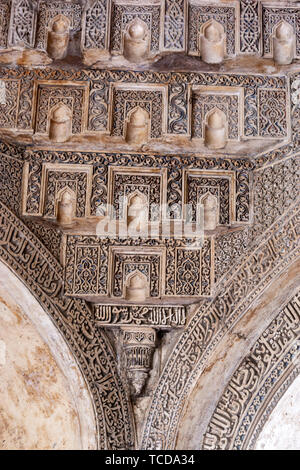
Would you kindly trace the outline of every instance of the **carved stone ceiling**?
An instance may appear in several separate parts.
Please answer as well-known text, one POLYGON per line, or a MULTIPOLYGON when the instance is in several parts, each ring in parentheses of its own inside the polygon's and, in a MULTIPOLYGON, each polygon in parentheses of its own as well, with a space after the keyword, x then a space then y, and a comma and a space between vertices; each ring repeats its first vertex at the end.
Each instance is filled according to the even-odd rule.
POLYGON ((65 338, 88 385, 94 403, 98 449, 254 448, 260 433, 278 401, 299 372, 299 221, 300 64, 300 2, 249 0, 143 0, 0 0, 0 258, 31 291, 65 338), (217 365, 222 355, 228 357, 222 372, 217 365))

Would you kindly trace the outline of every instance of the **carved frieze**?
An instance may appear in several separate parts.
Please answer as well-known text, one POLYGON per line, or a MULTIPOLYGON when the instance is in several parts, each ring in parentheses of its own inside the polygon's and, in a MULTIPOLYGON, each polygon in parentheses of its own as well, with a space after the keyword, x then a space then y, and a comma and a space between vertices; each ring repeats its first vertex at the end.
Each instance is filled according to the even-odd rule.
POLYGON ((67 240, 67 248, 65 262, 65 291, 67 295, 89 298, 94 297, 96 302, 98 297, 109 298, 125 302, 128 282, 133 274, 140 273, 145 281, 147 303, 163 298, 167 302, 167 297, 195 297, 210 296, 213 288, 213 274, 212 243, 211 239, 206 240, 203 247, 192 247, 192 240, 178 240, 174 239, 164 242, 158 240, 137 238, 129 240, 106 238, 94 236, 82 236, 68 235, 67 240))
POLYGON ((101 139, 104 135, 111 134, 111 143, 124 143, 131 118, 138 108, 144 114, 146 130, 142 142, 150 145, 152 140, 173 138, 175 142, 179 135, 189 138, 192 129, 196 138, 203 138, 204 126, 202 118, 215 108, 224 114, 229 133, 229 140, 234 142, 240 138, 284 139, 290 135, 287 81, 283 76, 230 75, 205 73, 172 73, 105 71, 84 70, 80 71, 56 71, 54 81, 51 69, 18 70, 18 74, 3 68, 0 75, 6 80, 14 80, 19 82, 18 94, 17 119, 17 129, 30 132, 34 126, 38 135, 44 138, 47 134, 52 110, 61 103, 70 109, 72 116, 72 135, 83 134, 88 144, 90 134, 101 139))
POLYGON ((153 328, 166 329, 184 327, 186 320, 186 311, 184 306, 179 306, 165 305, 161 306, 149 305, 113 305, 109 304, 105 305, 94 305, 94 316, 95 322, 101 326, 124 326, 128 325, 145 326, 152 326, 153 328))

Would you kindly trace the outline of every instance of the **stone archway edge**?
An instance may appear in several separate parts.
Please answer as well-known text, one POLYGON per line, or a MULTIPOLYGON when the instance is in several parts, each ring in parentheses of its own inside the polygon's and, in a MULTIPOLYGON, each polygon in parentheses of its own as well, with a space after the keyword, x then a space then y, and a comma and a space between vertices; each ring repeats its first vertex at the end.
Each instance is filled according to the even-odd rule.
POLYGON ((90 313, 84 301, 72 299, 64 297, 62 287, 63 269, 50 253, 28 229, 4 204, 0 202, 0 258, 17 276, 33 294, 63 335, 68 345, 76 358, 93 398, 96 417, 99 449, 129 449, 134 447, 134 428, 131 410, 127 394, 117 373, 116 362, 109 342, 102 330, 96 329, 89 319, 90 313))
POLYGON ((163 371, 158 385, 154 393, 145 424, 141 448, 146 449, 169 449, 174 447, 179 422, 184 403, 202 369, 208 357, 220 340, 238 319, 242 317, 249 307, 270 283, 276 277, 299 255, 300 250, 297 229, 300 218, 299 202, 297 202, 265 232, 250 249, 244 261, 238 268, 234 267, 226 278, 221 283, 217 294, 209 305, 202 305, 191 320, 182 336, 175 347, 163 371))

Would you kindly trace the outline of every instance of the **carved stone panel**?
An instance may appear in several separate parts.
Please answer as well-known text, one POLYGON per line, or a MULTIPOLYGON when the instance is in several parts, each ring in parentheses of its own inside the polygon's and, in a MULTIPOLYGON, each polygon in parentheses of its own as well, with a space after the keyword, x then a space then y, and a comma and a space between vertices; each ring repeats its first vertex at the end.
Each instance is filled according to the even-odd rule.
POLYGON ((8 0, 3 0, 0 5, 0 48, 6 48, 7 44, 7 39, 9 27, 10 9, 10 1, 8 0))
POLYGON ((206 87, 193 87, 193 95, 191 123, 192 131, 192 136, 197 138, 204 139, 204 129, 207 118, 212 111, 219 110, 223 113, 226 118, 226 132, 228 140, 239 140, 243 135, 244 98, 243 88, 235 87, 206 87))
POLYGON ((88 90, 88 84, 85 82, 75 82, 39 81, 35 83, 35 106, 36 110, 35 127, 35 133, 40 134, 49 134, 49 128, 51 113, 56 106, 62 104, 66 106, 70 111, 72 115, 72 134, 79 134, 87 128, 87 112, 88 90))
POLYGON ((24 186, 25 190, 23 206, 23 213, 27 215, 31 214, 43 216, 49 218, 55 218, 57 214, 57 204, 62 192, 67 188, 72 192, 76 201, 76 209, 74 214, 76 218, 85 217, 89 216, 90 210, 91 184, 92 178, 92 167, 88 165, 48 164, 47 163, 42 166, 42 170, 38 177, 40 178, 39 193, 36 195, 36 178, 32 179, 30 173, 28 164, 26 165, 24 186))
POLYGON ((164 49, 170 51, 183 51, 185 48, 186 13, 186 4, 185 0, 164 0, 165 6, 164 34, 164 49))
POLYGON ((256 54, 260 52, 260 33, 259 0, 241 0, 240 3, 240 53, 251 54, 256 54))
POLYGON ((133 85, 114 85, 111 91, 111 109, 110 113, 112 122, 111 125, 111 134, 114 136, 123 136, 125 139, 125 134, 126 128, 125 124, 130 112, 131 111, 138 107, 143 109, 148 113, 150 120, 149 138, 157 139, 161 137, 166 130, 166 118, 165 113, 167 109, 166 100, 166 91, 165 87, 159 86, 139 85, 141 86, 133 85))
POLYGON ((109 16, 108 12, 109 4, 109 0, 94 0, 87 10, 85 12, 83 16, 83 24, 82 45, 83 49, 107 49, 108 47, 109 16))
POLYGON ((145 326, 150 326, 161 329, 177 328, 184 327, 186 320, 186 314, 185 307, 181 306, 163 305, 164 306, 142 305, 94 305, 94 318, 99 326, 124 326, 128 325, 145 326))
POLYGON ((287 136, 287 101, 286 92, 283 90, 274 90, 258 89, 259 111, 259 133, 261 137, 275 138, 287 136))
MULTIPOLYGON (((203 247, 194 246, 191 239, 188 244, 183 240, 170 239, 164 243, 149 239, 128 240, 103 238, 91 236, 68 235, 67 240, 67 248, 65 262, 65 294, 87 298, 94 298, 96 302, 98 297, 109 298, 114 302, 122 304, 127 301, 128 287, 132 287, 130 280, 133 275, 140 275, 145 281, 146 292, 145 299, 149 305, 162 297, 163 303, 168 304, 170 297, 183 298, 187 301, 193 298, 211 296, 214 280, 213 267, 214 263, 212 254, 213 250, 213 240, 205 239, 203 247)), ((144 305, 145 300, 138 303, 144 305)))
POLYGON ((235 56, 237 52, 239 35, 237 34, 238 28, 238 23, 237 2, 226 3, 226 5, 214 4, 210 2, 203 2, 200 4, 195 0, 189 0, 189 17, 188 40, 188 50, 190 55, 200 55, 200 38, 201 28, 212 19, 223 27, 226 38, 226 56, 228 57, 235 56))
POLYGON ((18 80, 8 79, 3 79, 2 83, 5 90, 3 103, 0 103, 0 128, 14 129, 18 127, 18 107, 20 87, 20 83, 18 80))
POLYGON ((147 282, 147 297, 158 298, 163 294, 164 281, 163 280, 164 265, 163 254, 160 248, 153 249, 143 247, 141 251, 139 249, 131 250, 127 248, 122 248, 122 249, 113 247, 110 252, 110 260, 109 264, 113 267, 111 272, 110 289, 111 298, 126 298, 126 286, 130 277, 134 273, 141 273, 145 278, 147 282))
POLYGON ((166 173, 165 169, 135 168, 115 167, 110 165, 109 170, 109 180, 108 184, 109 190, 108 204, 114 208, 115 212, 115 217, 120 220, 124 219, 126 215, 124 212, 125 207, 120 207, 120 202, 124 201, 131 195, 137 192, 139 194, 144 195, 148 209, 148 220, 160 220, 160 210, 158 210, 157 218, 153 213, 153 209, 160 207, 166 202, 166 173))
POLYGON ((79 31, 81 27, 81 19, 82 9, 81 5, 79 1, 73 2, 57 1, 41 0, 39 8, 38 24, 36 40, 36 49, 47 50, 47 43, 48 29, 50 25, 52 20, 59 15, 62 15, 68 19, 70 23, 70 31, 79 31))
POLYGON ((191 213, 192 220, 196 221, 196 207, 197 203, 200 204, 204 196, 209 193, 217 198, 218 204, 218 225, 229 225, 235 222, 235 176, 234 172, 219 172, 200 170, 188 170, 185 172, 184 183, 184 193, 185 203, 191 205, 191 213))
POLYGON ((138 3, 128 3, 117 0, 112 0, 111 25, 110 50, 112 54, 122 54, 124 45, 123 42, 124 38, 124 34, 128 26, 134 19, 138 18, 145 23, 150 34, 150 51, 154 54, 159 52, 161 46, 160 43, 161 42, 160 37, 161 33, 160 26, 160 5, 154 4, 141 5, 138 3))
POLYGON ((294 7, 291 5, 280 8, 280 3, 276 3, 275 5, 266 2, 262 4, 262 17, 263 39, 263 52, 265 57, 273 57, 273 40, 272 40, 275 28, 280 22, 284 21, 291 25, 296 37, 295 54, 296 57, 300 58, 300 8, 296 6, 294 7))
POLYGON ((13 0, 12 3, 11 15, 11 19, 9 33, 9 43, 13 46, 34 47, 36 24, 37 6, 37 2, 34 0, 13 0))

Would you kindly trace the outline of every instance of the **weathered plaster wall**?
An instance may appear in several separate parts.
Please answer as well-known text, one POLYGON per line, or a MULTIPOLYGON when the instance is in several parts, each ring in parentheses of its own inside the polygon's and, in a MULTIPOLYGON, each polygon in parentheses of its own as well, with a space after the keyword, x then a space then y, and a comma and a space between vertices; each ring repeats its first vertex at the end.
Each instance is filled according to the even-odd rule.
POLYGON ((61 336, 40 306, 25 287, 2 263, 0 269, 0 437, 0 449, 92 449, 96 447, 95 436, 96 438, 93 409, 85 384, 75 363, 61 336))
POLYGON ((300 377, 298 377, 288 389, 279 402, 264 427, 257 441, 255 449, 260 450, 300 450, 300 377))

